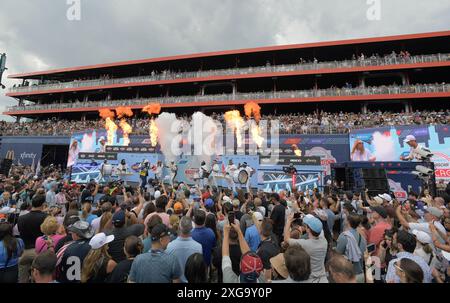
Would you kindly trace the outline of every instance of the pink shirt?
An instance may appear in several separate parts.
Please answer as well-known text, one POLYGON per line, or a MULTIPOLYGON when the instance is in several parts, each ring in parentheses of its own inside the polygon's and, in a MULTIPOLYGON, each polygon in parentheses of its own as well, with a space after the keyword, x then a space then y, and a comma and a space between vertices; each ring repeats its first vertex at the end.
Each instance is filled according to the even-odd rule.
MULTIPOLYGON (((35 250, 36 254, 39 254, 48 250, 47 243, 44 239, 44 236, 43 236, 36 238, 35 246, 35 250)), ((57 247, 56 246, 61 239, 65 237, 64 235, 60 235, 56 234, 57 235, 51 235, 50 237, 53 241, 53 247, 57 247)))
POLYGON ((384 221, 381 221, 375 225, 369 230, 368 243, 369 244, 374 243, 376 247, 375 256, 377 252, 379 244, 383 239, 385 230, 388 230, 392 228, 390 224, 384 221))

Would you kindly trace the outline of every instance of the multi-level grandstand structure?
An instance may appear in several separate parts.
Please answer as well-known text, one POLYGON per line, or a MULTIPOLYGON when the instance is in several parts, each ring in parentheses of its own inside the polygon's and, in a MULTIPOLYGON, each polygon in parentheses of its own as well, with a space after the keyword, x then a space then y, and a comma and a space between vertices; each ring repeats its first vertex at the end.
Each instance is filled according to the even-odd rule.
POLYGON ((134 109, 140 109, 153 100, 160 103, 164 109, 176 112, 190 112, 195 110, 214 111, 243 104, 251 100, 264 105, 262 110, 295 111, 336 108, 346 111, 363 111, 384 108, 398 111, 431 108, 448 108, 450 93, 450 31, 439 32, 280 46, 204 53, 85 66, 9 75, 11 79, 21 80, 20 84, 12 86, 6 95, 15 98, 19 105, 8 107, 4 113, 18 118, 22 117, 44 119, 51 118, 78 119, 83 118, 90 119, 98 117, 98 109, 126 105, 134 109))

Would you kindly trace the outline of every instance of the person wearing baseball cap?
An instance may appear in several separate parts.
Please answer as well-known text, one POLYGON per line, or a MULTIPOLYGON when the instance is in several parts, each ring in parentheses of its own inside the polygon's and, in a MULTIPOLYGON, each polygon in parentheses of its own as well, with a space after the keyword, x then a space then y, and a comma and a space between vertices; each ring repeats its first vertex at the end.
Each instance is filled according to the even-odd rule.
POLYGON ((81 272, 81 265, 91 249, 89 242, 95 233, 88 222, 84 221, 77 221, 67 228, 67 229, 71 234, 73 241, 66 244, 57 252, 58 259, 57 272, 57 281, 61 283, 80 283, 80 277, 69 273, 75 271, 81 272), (78 258, 80 262, 72 263, 73 258, 78 258))
POLYGON ((377 255, 378 250, 380 242, 384 239, 385 231, 391 229, 392 227, 387 220, 388 214, 386 208, 380 205, 380 206, 370 206, 369 221, 372 226, 369 230, 368 236, 368 240, 367 242, 371 244, 375 244, 375 250, 374 255, 377 255))
POLYGON ((231 226, 228 224, 224 226, 224 235, 222 247, 222 261, 223 283, 261 283, 265 282, 264 275, 261 274, 263 270, 263 263, 260 257, 255 252, 251 251, 249 246, 238 224, 232 224, 231 226), (230 258, 229 238, 231 227, 237 232, 242 254, 240 265, 240 272, 239 276, 234 273, 232 266, 232 262, 230 258))
POLYGON ((305 231, 308 237, 307 239, 290 239, 290 229, 294 218, 293 214, 291 214, 286 221, 284 232, 284 241, 290 245, 301 245, 311 258, 311 273, 310 278, 317 283, 328 283, 324 264, 328 249, 328 243, 324 236, 322 222, 316 217, 310 214, 304 216, 303 221, 302 232, 305 231))
MULTIPOLYGON (((426 233, 430 236, 432 236, 432 233, 430 229, 430 223, 434 225, 435 228, 445 235, 446 234, 446 230, 442 224, 441 224, 440 220, 443 215, 443 211, 437 208, 433 207, 428 207, 424 208, 423 222, 408 222, 405 217, 402 210, 402 206, 398 206, 396 210, 396 214, 399 221, 402 226, 407 229, 414 230, 422 231, 426 233)), ((439 241, 444 244, 444 239, 443 238, 439 236, 439 241)))
POLYGON ((104 283, 112 272, 117 264, 111 257, 108 252, 108 243, 111 243, 114 239, 114 235, 110 235, 108 236, 104 233, 99 233, 93 236, 89 242, 89 244, 92 248, 84 260, 81 275, 81 283, 104 283))
POLYGON ((128 226, 127 222, 131 221, 129 218, 130 214, 127 210, 119 209, 112 217, 112 222, 113 226, 112 230, 107 235, 114 235, 114 239, 109 245, 108 251, 114 261, 118 263, 126 259, 126 256, 124 250, 124 241, 128 236, 133 235, 139 237, 144 233, 145 228, 143 224, 135 224, 128 226))
POLYGON ((167 226, 163 224, 158 224, 151 230, 152 248, 148 253, 138 255, 134 260, 131 267, 129 278, 129 282, 140 283, 165 283, 180 282, 180 278, 183 273, 177 258, 172 254, 167 253, 166 249, 170 241, 171 232, 167 226))
POLYGON ((400 156, 400 160, 405 161, 411 161, 415 159, 420 159, 420 155, 418 154, 418 150, 421 148, 417 142, 415 136, 411 135, 407 135, 403 142, 410 146, 410 152, 408 156, 404 157, 405 156, 400 156))

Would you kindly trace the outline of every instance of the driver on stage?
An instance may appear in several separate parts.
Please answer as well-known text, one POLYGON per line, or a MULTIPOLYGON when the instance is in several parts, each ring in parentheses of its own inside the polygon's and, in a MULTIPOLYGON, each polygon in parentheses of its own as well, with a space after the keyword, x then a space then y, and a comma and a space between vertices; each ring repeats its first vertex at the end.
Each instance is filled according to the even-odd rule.
POLYGON ((250 192, 250 183, 251 177, 254 171, 246 162, 243 162, 242 167, 243 168, 244 168, 248 175, 247 182, 246 181, 246 186, 247 192, 251 193, 250 192))
POLYGON ((103 177, 103 179, 107 184, 110 180, 111 170, 108 171, 108 167, 110 169, 112 169, 111 165, 108 163, 106 159, 105 159, 103 163, 101 165, 100 170, 101 176, 101 180, 103 177))
POLYGON ((104 136, 101 136, 99 140, 100 145, 99 149, 99 153, 105 153, 106 151, 106 141, 104 136))
POLYGON ((232 160, 230 159, 228 164, 225 169, 225 178, 227 182, 228 186, 228 188, 234 190, 232 191, 236 191, 236 188, 235 183, 233 179, 234 173, 235 172, 237 168, 236 165, 234 165, 232 160))
POLYGON ((139 174, 141 179, 141 183, 140 186, 145 193, 147 183, 147 179, 149 170, 149 162, 146 158, 139 166, 140 172, 139 174))
POLYGON ((421 160, 421 157, 419 153, 418 154, 418 150, 423 149, 417 142, 415 137, 412 135, 408 135, 403 142, 410 146, 410 151, 409 155, 405 157, 401 156, 400 155, 400 160, 407 161, 411 161, 415 159, 420 160, 421 160))
POLYGON ((173 188, 175 178, 177 174, 178 168, 174 161, 171 161, 169 165, 169 166, 166 167, 170 169, 170 183, 173 188))
POLYGON ((159 181, 161 181, 163 180, 162 177, 164 165, 163 165, 162 161, 158 160, 156 166, 153 167, 153 169, 155 173, 155 179, 159 181))
POLYGON ((208 166, 207 166, 205 161, 202 161, 201 164, 200 171, 199 169, 199 174, 200 184, 201 188, 204 188, 206 183, 208 182, 209 173, 208 166))
POLYGON ((218 186, 217 182, 216 177, 220 176, 220 169, 218 163, 219 162, 215 159, 214 158, 213 162, 211 174, 210 176, 213 182, 213 187, 214 185, 217 189, 218 187, 218 186))
POLYGON ((128 171, 128 165, 126 163, 125 159, 122 159, 120 163, 117 167, 117 170, 118 174, 126 174, 128 171))

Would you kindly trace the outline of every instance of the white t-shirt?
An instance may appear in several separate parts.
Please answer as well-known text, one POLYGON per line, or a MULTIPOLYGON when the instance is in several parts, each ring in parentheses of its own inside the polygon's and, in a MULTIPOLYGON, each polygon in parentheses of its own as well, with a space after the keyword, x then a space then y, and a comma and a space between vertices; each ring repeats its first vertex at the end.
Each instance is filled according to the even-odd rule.
POLYGON ((366 148, 363 153, 361 153, 357 150, 352 154, 351 155, 351 160, 354 161, 370 161, 370 158, 372 158, 372 155, 366 148))
POLYGON ((227 165, 226 170, 225 168, 226 173, 230 175, 231 177, 236 169, 237 169, 235 165, 233 164, 229 165, 231 164, 227 165))
POLYGON ((212 168, 213 174, 215 176, 219 176, 220 173, 218 172, 220 171, 219 166, 218 164, 214 164, 212 168))
MULTIPOLYGON (((423 222, 425 223, 409 223, 409 228, 412 230, 417 230, 422 231, 430 235, 431 238, 432 234, 429 228, 429 223, 427 222, 423 222)), ((438 221, 434 221, 434 225, 441 233, 446 234, 446 231, 443 225, 438 221)), ((442 240, 440 236, 438 237, 442 243, 442 240)))

